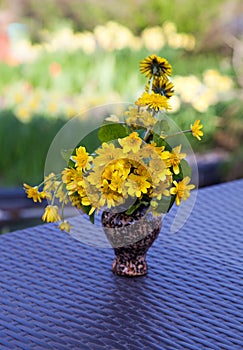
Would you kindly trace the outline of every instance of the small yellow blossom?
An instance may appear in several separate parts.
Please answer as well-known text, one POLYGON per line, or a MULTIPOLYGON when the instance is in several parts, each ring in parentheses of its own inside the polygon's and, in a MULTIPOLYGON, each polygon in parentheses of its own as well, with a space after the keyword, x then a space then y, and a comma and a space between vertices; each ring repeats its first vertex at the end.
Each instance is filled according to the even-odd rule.
POLYGON ((45 211, 42 217, 42 220, 48 222, 56 222, 61 220, 60 215, 58 209, 59 208, 55 205, 48 205, 45 209, 45 211))
POLYGON ((42 202, 42 199, 46 198, 45 192, 40 192, 38 186, 35 186, 33 187, 27 184, 24 184, 24 188, 28 198, 32 198, 34 202, 42 202))
POLYGON ((139 136, 137 132, 133 132, 128 136, 124 138, 120 139, 119 137, 118 141, 119 143, 123 148, 124 153, 127 153, 131 151, 131 152, 136 153, 140 150, 140 147, 142 143, 142 139, 139 136))
POLYGON ((81 146, 76 149, 76 155, 71 157, 71 158, 75 163, 75 167, 80 170, 89 169, 91 168, 90 162, 92 159, 92 158, 87 152, 85 147, 81 146))
POLYGON ((142 106, 146 106, 153 110, 157 112, 162 109, 167 109, 165 110, 171 109, 168 103, 168 99, 160 94, 144 92, 140 98, 134 103, 137 105, 142 106))
POLYGON ((192 184, 189 185, 190 179, 188 176, 183 179, 181 182, 173 181, 174 187, 171 188, 170 191, 171 194, 176 196, 175 199, 176 205, 179 206, 182 200, 186 201, 190 195, 190 190, 194 189, 196 187, 192 184))
POLYGON ((111 161, 124 157, 124 155, 121 149, 116 147, 115 147, 113 143, 107 143, 103 142, 101 147, 97 150, 96 151, 97 156, 93 159, 93 163, 94 167, 102 167, 107 164, 111 161))
POLYGON ((193 136, 199 140, 201 140, 201 136, 203 136, 203 131, 199 129, 202 129, 203 125, 201 123, 200 125, 200 120, 198 119, 194 122, 193 126, 191 123, 191 131, 193 136))
POLYGON ((71 227, 70 223, 67 221, 65 220, 59 224, 59 228, 63 231, 67 231, 65 232, 70 233, 71 227))
POLYGON ((145 194, 148 192, 148 188, 152 187, 151 186, 151 183, 146 180, 148 180, 147 177, 142 176, 133 174, 131 174, 128 178, 128 182, 127 180, 126 185, 128 188, 128 194, 131 196, 141 197, 142 193, 145 194))
POLYGON ((181 160, 186 157, 186 153, 180 153, 181 149, 181 145, 178 146, 174 148, 173 148, 171 153, 167 151, 166 151, 162 153, 162 157, 165 161, 168 167, 172 167, 175 174, 178 175, 180 171, 179 165, 181 160))

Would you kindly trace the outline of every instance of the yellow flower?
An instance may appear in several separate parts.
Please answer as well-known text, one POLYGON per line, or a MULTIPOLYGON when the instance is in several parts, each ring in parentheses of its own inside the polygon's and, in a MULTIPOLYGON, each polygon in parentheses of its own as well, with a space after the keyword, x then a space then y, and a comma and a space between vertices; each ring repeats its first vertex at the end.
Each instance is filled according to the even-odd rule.
POLYGON ((76 179, 77 174, 77 170, 73 168, 65 168, 62 172, 62 179, 63 183, 67 184, 67 183, 71 182, 75 177, 76 179))
POLYGON ((92 159, 92 158, 87 152, 85 147, 81 146, 76 149, 76 156, 72 156, 71 158, 75 163, 75 168, 76 166, 78 170, 90 169, 91 167, 90 162, 92 159))
POLYGON ((59 224, 59 229, 63 230, 61 231, 65 231, 69 233, 70 233, 71 227, 70 223, 67 221, 65 220, 59 224))
POLYGON ((181 145, 177 146, 178 147, 173 148, 171 153, 167 151, 163 152, 161 157, 164 159, 168 167, 172 167, 175 174, 178 175, 180 171, 179 165, 181 160, 186 157, 186 153, 180 153, 181 149, 181 145))
POLYGON ((113 143, 109 143, 109 144, 104 142, 101 147, 97 150, 96 151, 97 156, 93 159, 93 163, 95 167, 102 167, 107 164, 112 160, 124 157, 124 155, 121 149, 120 148, 116 148, 113 143))
POLYGON ((156 111, 157 112, 162 109, 167 109, 165 110, 171 109, 171 108, 168 103, 168 99, 160 94, 153 93, 144 92, 140 98, 135 102, 136 105, 141 106, 146 106, 156 111))
POLYGON ((190 179, 188 176, 183 179, 181 182, 173 181, 174 187, 171 188, 170 191, 171 194, 177 196, 175 197, 176 205, 180 206, 181 200, 182 200, 186 201, 190 195, 190 190, 194 189, 196 187, 192 184, 188 185, 190 181, 190 179))
POLYGON ((191 123, 191 131, 193 136, 195 137, 199 140, 201 140, 201 136, 203 136, 203 132, 204 131, 200 130, 203 126, 204 125, 200 124, 200 120, 198 119, 194 122, 193 126, 191 123))
POLYGON ((124 202, 122 195, 121 196, 118 192, 111 190, 111 188, 109 186, 109 182, 105 179, 104 179, 102 184, 101 191, 101 195, 99 201, 99 206, 102 207, 106 205, 110 208, 118 205, 124 202))
POLYGON ((27 195, 27 198, 32 198, 34 202, 42 202, 42 199, 45 198, 46 198, 45 192, 39 192, 38 186, 33 187, 27 184, 24 184, 24 189, 27 195))
POLYGON ((169 75, 169 77, 172 73, 172 68, 171 66, 166 59, 153 54, 147 57, 140 62, 140 72, 146 76, 150 78, 153 76, 157 76, 156 77, 169 75))
POLYGON ((42 220, 48 222, 56 222, 61 220, 60 215, 58 209, 58 207, 54 205, 48 205, 45 209, 45 211, 42 217, 42 220))
MULTIPOLYGON (((160 77, 153 80, 152 89, 152 90, 155 94, 159 94, 168 98, 170 98, 174 93, 174 85, 168 78, 160 77)), ((150 84, 150 82, 149 81, 145 88, 145 92, 149 92, 150 84)))
POLYGON ((166 176, 171 174, 170 170, 166 167, 166 163, 161 159, 158 157, 155 159, 150 160, 149 165, 149 169, 150 171, 153 175, 153 179, 156 183, 160 181, 164 181, 166 178, 166 176))
POLYGON ((168 188, 170 187, 170 183, 166 181, 162 181, 152 190, 151 197, 156 197, 157 200, 161 200, 162 196, 169 196, 170 194, 170 192, 168 188))
POLYGON ((141 197, 142 193, 145 194, 148 192, 148 188, 152 187, 151 186, 151 183, 146 180, 148 180, 147 177, 142 176, 140 175, 130 174, 126 183, 126 187, 128 187, 128 194, 131 196, 141 197))
POLYGON ((142 139, 139 137, 137 132, 133 132, 128 136, 124 138, 120 139, 119 137, 118 141, 119 143, 123 148, 124 153, 127 153, 131 151, 131 152, 136 153, 140 150, 140 147, 142 143, 142 139))

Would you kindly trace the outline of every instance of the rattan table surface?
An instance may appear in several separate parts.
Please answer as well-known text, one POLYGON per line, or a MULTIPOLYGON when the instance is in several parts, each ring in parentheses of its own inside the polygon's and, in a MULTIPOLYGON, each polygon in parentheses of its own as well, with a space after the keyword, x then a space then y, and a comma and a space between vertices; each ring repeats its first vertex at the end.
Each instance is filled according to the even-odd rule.
MULTIPOLYGON (((0 235, 0 349, 54 349, 61 350, 82 349, 132 350, 149 349, 189 349, 194 350, 203 349, 228 350, 243 349, 243 267, 242 263, 243 249, 243 179, 206 188, 200 189, 191 215, 183 227, 176 233, 171 234, 169 229, 175 213, 175 208, 165 217, 160 235, 148 252, 149 275, 132 279, 116 276, 111 272, 112 250, 85 244, 65 233, 59 231, 56 224, 48 224, 0 235)), ((95 233, 96 226, 91 230, 84 219, 82 229, 87 236, 95 233)))

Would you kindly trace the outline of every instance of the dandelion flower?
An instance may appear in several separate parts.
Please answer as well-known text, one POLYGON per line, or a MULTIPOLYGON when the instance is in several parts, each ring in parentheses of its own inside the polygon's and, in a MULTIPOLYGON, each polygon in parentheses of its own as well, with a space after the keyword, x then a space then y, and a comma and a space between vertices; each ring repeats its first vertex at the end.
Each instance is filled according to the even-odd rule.
POLYGON ((147 57, 140 62, 140 72, 146 76, 150 78, 153 76, 159 77, 160 76, 170 76, 172 73, 172 67, 165 58, 162 58, 154 54, 147 57))
POLYGON ((156 94, 152 92, 151 94, 146 92, 145 91, 139 99, 134 103, 137 105, 142 106, 146 106, 156 111, 157 112, 162 109, 167 109, 165 110, 171 109, 168 103, 168 99, 160 94, 156 94))

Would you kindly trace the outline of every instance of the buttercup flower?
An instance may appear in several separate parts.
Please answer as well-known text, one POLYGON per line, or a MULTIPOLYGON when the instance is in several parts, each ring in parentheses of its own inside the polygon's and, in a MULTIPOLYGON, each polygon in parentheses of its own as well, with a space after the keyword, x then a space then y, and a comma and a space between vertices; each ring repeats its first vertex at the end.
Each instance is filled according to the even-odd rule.
POLYGON ((38 186, 35 186, 33 187, 27 184, 24 184, 24 188, 28 198, 32 198, 34 202, 42 202, 42 199, 45 198, 46 198, 45 192, 39 192, 38 186))
POLYGON ((194 189, 195 187, 195 185, 191 184, 189 186, 190 179, 188 176, 183 179, 181 182, 173 181, 174 187, 171 188, 170 191, 171 194, 176 196, 175 199, 176 205, 180 206, 181 200, 187 200, 190 195, 190 190, 194 189))
POLYGON ((76 149, 76 156, 72 156, 71 158, 75 163, 75 167, 78 167, 76 168, 81 170, 85 169, 90 169, 90 162, 92 159, 91 155, 90 157, 85 148, 86 147, 81 146, 76 149))
POLYGON ((61 220, 60 213, 59 215, 58 207, 54 205, 48 205, 45 209, 45 211, 42 217, 42 220, 48 222, 56 222, 61 220))
POLYGON ((65 220, 59 224, 59 226, 60 230, 65 231, 69 233, 70 233, 71 227, 70 223, 67 221, 65 220))
POLYGON ((123 148, 124 153, 127 153, 131 151, 131 152, 136 153, 138 152, 142 143, 142 139, 138 136, 138 133, 134 132, 133 133, 129 135, 129 136, 122 139, 119 138, 118 141, 119 143, 123 148))
POLYGON ((201 123, 200 125, 200 120, 198 119, 194 122, 193 126, 191 123, 191 129, 192 135, 198 139, 199 140, 201 140, 201 136, 203 136, 203 131, 199 129, 202 129, 203 125, 201 123))

